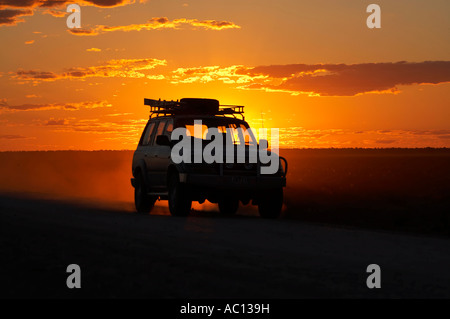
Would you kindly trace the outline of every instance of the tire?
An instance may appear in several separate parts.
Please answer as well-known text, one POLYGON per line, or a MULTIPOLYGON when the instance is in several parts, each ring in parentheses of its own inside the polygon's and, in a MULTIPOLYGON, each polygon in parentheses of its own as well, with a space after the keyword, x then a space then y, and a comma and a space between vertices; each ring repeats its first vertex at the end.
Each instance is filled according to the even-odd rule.
POLYGON ((192 202, 189 196, 188 191, 185 185, 179 182, 179 177, 177 173, 174 173, 169 176, 168 184, 169 202, 169 210, 172 216, 182 216, 184 217, 189 215, 191 208, 192 202))
POLYGON ((221 200, 218 202, 219 210, 221 214, 229 216, 233 215, 237 212, 239 205, 239 200, 231 197, 232 198, 225 198, 221 200))
POLYGON ((135 203, 136 211, 139 213, 146 214, 150 212, 154 206, 157 199, 147 194, 147 188, 142 173, 138 172, 135 178, 136 184, 134 194, 135 203))
POLYGON ((261 217, 274 219, 279 217, 281 213, 283 202, 283 188, 279 188, 264 192, 260 197, 258 206, 258 210, 261 217))

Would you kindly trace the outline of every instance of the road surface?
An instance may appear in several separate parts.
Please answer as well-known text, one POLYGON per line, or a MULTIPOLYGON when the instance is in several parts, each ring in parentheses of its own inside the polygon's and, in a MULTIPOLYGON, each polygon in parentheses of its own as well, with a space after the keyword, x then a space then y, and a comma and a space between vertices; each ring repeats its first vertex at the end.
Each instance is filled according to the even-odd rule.
POLYGON ((130 204, 104 206, 89 202, 30 199, 4 195, 0 197, 1 263, 0 284, 2 297, 75 298, 79 297, 112 298, 132 297, 149 298, 390 298, 450 297, 450 239, 337 227, 332 225, 310 224, 288 219, 266 220, 250 215, 244 216, 222 217, 217 213, 197 213, 187 218, 173 218, 162 209, 157 210, 158 215, 139 215, 131 212, 130 204), (67 289, 66 284, 66 266, 77 263, 81 268, 81 289, 67 289), (366 269, 369 264, 378 264, 381 268, 381 289, 368 289, 366 285, 367 274, 366 269))

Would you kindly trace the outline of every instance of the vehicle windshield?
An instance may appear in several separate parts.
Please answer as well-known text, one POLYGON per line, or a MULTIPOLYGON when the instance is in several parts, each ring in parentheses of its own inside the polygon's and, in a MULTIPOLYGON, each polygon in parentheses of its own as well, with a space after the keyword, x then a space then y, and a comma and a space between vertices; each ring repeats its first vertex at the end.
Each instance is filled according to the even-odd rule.
POLYGON ((208 133, 213 133, 210 131, 212 127, 213 128, 217 129, 219 133, 227 134, 227 138, 231 138, 233 144, 256 145, 256 139, 251 129, 246 122, 238 122, 232 119, 225 118, 215 119, 200 119, 195 121, 201 121, 201 131, 200 128, 200 124, 195 130, 194 119, 187 119, 179 120, 176 127, 182 127, 186 128, 189 133, 189 135, 203 140, 207 140, 208 133))

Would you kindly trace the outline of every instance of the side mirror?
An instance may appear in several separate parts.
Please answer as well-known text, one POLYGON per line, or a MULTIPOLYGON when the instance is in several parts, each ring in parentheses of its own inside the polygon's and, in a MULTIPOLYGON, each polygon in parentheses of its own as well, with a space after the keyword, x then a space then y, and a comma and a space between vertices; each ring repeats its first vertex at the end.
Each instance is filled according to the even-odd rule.
POLYGON ((267 148, 268 150, 268 144, 269 144, 267 139, 260 139, 259 141, 259 145, 260 149, 266 150, 267 148))
POLYGON ((169 140, 168 136, 164 135, 158 135, 156 138, 156 144, 162 146, 171 146, 170 140, 169 140))

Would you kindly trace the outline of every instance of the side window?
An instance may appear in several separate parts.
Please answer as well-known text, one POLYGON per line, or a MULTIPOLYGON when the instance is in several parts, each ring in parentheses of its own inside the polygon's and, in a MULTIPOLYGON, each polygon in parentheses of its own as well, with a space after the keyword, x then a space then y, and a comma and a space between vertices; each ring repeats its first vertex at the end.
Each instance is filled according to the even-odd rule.
POLYGON ((164 128, 166 123, 166 121, 160 121, 158 126, 156 136, 163 135, 164 128))
POLYGON ((169 119, 165 129, 164 134, 165 135, 169 137, 169 139, 171 139, 171 135, 173 130, 173 120, 169 119))
POLYGON ((155 122, 153 122, 148 125, 148 126, 143 137, 141 145, 148 145, 150 141, 151 137, 155 127, 155 122))
POLYGON ((155 133, 151 139, 151 145, 155 145, 156 138, 158 135, 162 135, 166 121, 164 120, 160 120, 156 126, 155 124, 155 133))
POLYGON ((150 125, 148 121, 147 124, 145 126, 140 138, 138 145, 141 146, 143 142, 145 135, 150 125))

